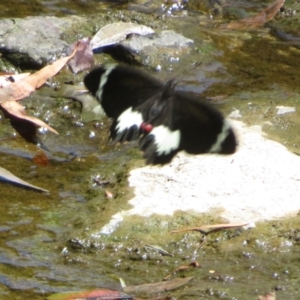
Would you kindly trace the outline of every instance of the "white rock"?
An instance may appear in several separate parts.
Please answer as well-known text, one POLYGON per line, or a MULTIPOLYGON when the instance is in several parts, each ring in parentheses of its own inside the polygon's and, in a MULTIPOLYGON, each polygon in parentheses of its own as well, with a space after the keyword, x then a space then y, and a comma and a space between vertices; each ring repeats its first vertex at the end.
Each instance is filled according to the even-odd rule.
POLYGON ((276 106, 277 111, 277 115, 280 115, 290 113, 296 112, 296 108, 295 107, 281 106, 276 106))
POLYGON ((106 225, 105 230, 110 232, 118 225, 116 220, 121 220, 125 216, 136 214, 147 217, 153 214, 172 215, 176 210, 204 213, 217 208, 221 216, 231 222, 254 222, 280 218, 296 214, 300 209, 300 157, 291 153, 281 144, 264 138, 259 127, 249 128, 240 121, 231 121, 237 133, 239 142, 239 150, 233 155, 228 156, 212 155, 204 155, 192 156, 181 153, 168 165, 161 167, 153 166, 136 169, 130 172, 129 183, 135 190, 135 197, 128 202, 133 206, 130 210, 121 212, 113 216, 112 222, 106 225))

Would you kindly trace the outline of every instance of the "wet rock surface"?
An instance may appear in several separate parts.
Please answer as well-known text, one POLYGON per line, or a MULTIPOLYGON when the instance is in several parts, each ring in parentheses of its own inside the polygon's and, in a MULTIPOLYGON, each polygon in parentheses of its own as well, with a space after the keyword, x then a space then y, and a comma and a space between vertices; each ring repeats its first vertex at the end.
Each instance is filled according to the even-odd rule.
MULTIPOLYGON (((74 32, 80 23, 84 27, 92 27, 88 19, 73 16, 64 18, 50 17, 28 17, 24 19, 8 19, 0 20, 0 53, 3 54, 2 59, 10 61, 15 67, 22 68, 38 68, 66 54, 69 46, 69 42, 76 38, 74 33, 69 36, 70 32, 74 32)), ((189 47, 193 44, 193 40, 187 38, 171 30, 158 32, 157 34, 145 36, 133 35, 125 41, 110 47, 105 47, 104 51, 112 56, 119 61, 143 64, 153 67, 163 63, 167 57, 176 55, 175 59, 178 59, 189 52, 189 47)), ((98 48, 97 51, 101 53, 103 50, 98 48)))
POLYGON ((10 61, 17 67, 37 68, 43 66, 65 54, 67 50, 68 44, 63 36, 66 32, 69 29, 77 23, 80 22, 80 18, 76 17, 63 18, 49 17, 28 17, 24 19, 8 19, 0 20, 0 51, 3 55, 4 58, 10 61))
POLYGON ((171 56, 174 60, 178 60, 182 57, 188 55, 194 40, 185 37, 179 34, 172 30, 165 30, 149 37, 139 36, 133 36, 119 44, 120 53, 122 48, 130 52, 130 54, 134 56, 134 60, 139 63, 152 67, 157 68, 157 66, 166 63, 166 60, 170 60, 171 56))

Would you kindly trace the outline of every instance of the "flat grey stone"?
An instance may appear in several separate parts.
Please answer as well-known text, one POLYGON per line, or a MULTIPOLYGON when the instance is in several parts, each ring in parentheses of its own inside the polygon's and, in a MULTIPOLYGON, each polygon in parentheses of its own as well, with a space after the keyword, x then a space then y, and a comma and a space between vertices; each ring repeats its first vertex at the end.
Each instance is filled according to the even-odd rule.
POLYGON ((68 46, 67 42, 63 40, 62 36, 71 26, 77 22, 79 18, 74 16, 66 18, 48 17, 42 16, 44 17, 28 17, 24 19, 8 19, 0 20, 0 51, 3 55, 3 57, 8 59, 16 66, 24 64, 39 67, 44 65, 56 59, 66 52, 68 46))
POLYGON ((145 48, 154 47, 154 48, 161 47, 187 47, 193 44, 193 40, 187 38, 179 34, 172 30, 165 30, 160 33, 153 36, 154 37, 144 36, 139 36, 135 35, 121 43, 122 45, 131 49, 132 50, 137 51, 141 51, 145 49, 145 48))

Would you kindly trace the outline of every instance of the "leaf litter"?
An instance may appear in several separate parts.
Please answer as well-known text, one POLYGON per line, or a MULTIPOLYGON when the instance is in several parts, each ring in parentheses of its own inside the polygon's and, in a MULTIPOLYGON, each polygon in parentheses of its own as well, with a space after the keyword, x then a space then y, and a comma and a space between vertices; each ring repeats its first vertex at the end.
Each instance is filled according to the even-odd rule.
MULTIPOLYGON (((57 61, 50 65, 31 75, 25 74, 20 78, 16 75, 5 75, 4 79, 0 78, 0 104, 6 111, 15 116, 29 121, 39 126, 46 127, 51 131, 57 133, 55 130, 40 120, 26 115, 23 107, 16 102, 29 95, 45 83, 47 79, 55 75, 76 53, 76 48, 71 55, 57 61)), ((90 67, 92 64, 91 44, 93 49, 114 44, 125 39, 128 34, 150 34, 154 32, 151 28, 145 26, 129 23, 125 27, 124 23, 115 23, 103 27, 93 38, 90 45, 89 41, 84 41, 80 50, 81 56, 87 56, 82 59, 80 55, 74 58, 72 63, 69 64, 73 72, 76 73, 90 67)), ((229 23, 225 28, 235 29, 254 28, 259 27, 273 18, 283 4, 285 0, 278 0, 256 16, 229 23)), ((63 293, 52 295, 47 299, 92 299, 133 299, 132 297, 116 291, 104 290, 87 291, 63 293), (71 295, 77 296, 75 298, 71 295)), ((153 293, 162 292, 177 288, 188 283, 193 277, 179 278, 173 280, 135 286, 124 287, 123 290, 127 293, 134 293, 138 292, 153 293)), ((204 226, 173 231, 175 233, 189 231, 198 231, 204 234, 207 234, 227 228, 233 228, 246 226, 247 222, 243 224, 223 224, 208 226, 204 226), (210 228, 210 231, 204 231, 210 228)), ((49 192, 48 191, 28 183, 17 177, 5 169, 0 167, 0 178, 6 180, 45 192, 49 192)), ((166 280, 173 274, 179 271, 183 271, 199 266, 192 263, 189 265, 176 268, 173 273, 165 278, 166 280)), ((260 296, 260 299, 275 299, 275 294, 269 294, 266 296, 260 296)), ((159 248, 157 246, 146 245, 149 247, 159 248)))
MULTIPOLYGON (((57 60, 51 64, 32 74, 27 73, 17 74, 5 74, 0 76, 0 107, 4 112, 6 117, 10 119, 12 126, 29 142, 35 142, 36 131, 34 126, 30 126, 31 123, 39 127, 43 127, 52 132, 58 134, 56 130, 41 120, 32 116, 27 115, 23 106, 18 101, 28 96, 43 85, 48 79, 56 75, 67 63, 73 73, 77 73, 91 67, 94 62, 92 49, 114 44, 123 40, 130 34, 138 34, 143 35, 150 34, 154 32, 151 28, 146 26, 132 23, 113 23, 102 27, 92 39, 86 37, 70 46, 70 50, 71 54, 67 56, 57 60), (24 130, 27 133, 23 134, 24 130)), ((1 171, 2 179, 10 181, 14 181, 22 185, 45 191, 28 183, 16 177, 10 172, 4 169, 1 171)), ((113 195, 107 191, 107 195, 110 199, 113 195)))
POLYGON ((62 58, 34 73, 24 78, 14 82, 0 89, 0 106, 4 109, 10 114, 18 118, 26 120, 31 122, 37 125, 37 126, 44 127, 53 132, 57 134, 59 133, 50 126, 41 120, 32 116, 28 116, 25 111, 24 107, 17 102, 28 96, 37 89, 41 87, 47 80, 57 74, 65 65, 76 53, 76 48, 72 54, 66 57, 62 58))
POLYGON ((74 56, 68 61, 68 65, 73 73, 75 74, 87 69, 91 68, 94 63, 93 53, 90 41, 92 40, 89 38, 84 38, 74 43, 70 46, 68 53, 69 52, 70 55, 76 48, 77 50, 74 56))
POLYGON ((172 280, 146 284, 131 286, 124 286, 123 290, 126 294, 123 293, 118 291, 109 290, 105 289, 99 290, 75 291, 71 292, 64 292, 51 295, 46 299, 51 300, 111 300, 121 300, 138 299, 134 297, 127 294, 136 294, 140 293, 153 294, 160 293, 172 290, 180 287, 186 284, 194 278, 192 277, 187 277, 185 278, 177 278, 172 280))
POLYGON ((188 228, 179 230, 175 230, 171 232, 174 233, 180 233, 190 231, 196 231, 201 233, 205 235, 223 230, 224 229, 229 229, 245 227, 252 227, 252 225, 248 223, 231 223, 227 224, 221 224, 209 225, 205 225, 198 227, 188 228))
MULTIPOLYGON (((17 102, 18 101, 28 96, 37 89, 41 87, 47 80, 57 74, 67 62, 76 52, 76 48, 71 55, 60 59, 36 72, 30 75, 28 73, 16 75, 11 75, 8 77, 2 77, 0 92, 0 105, 5 112, 6 117, 10 118, 12 124, 19 124, 20 130, 31 131, 30 138, 34 140, 35 134, 35 126, 31 126, 32 123, 38 126, 44 127, 57 134, 59 133, 50 126, 45 123, 41 120, 32 116, 27 116, 24 107, 17 102), (25 125, 22 121, 20 126, 20 120, 25 121, 25 125)), ((40 191, 47 192, 47 190, 31 184, 21 179, 5 169, 0 167, 0 179, 6 181, 7 181, 40 191)))
POLYGON ((257 28, 262 26, 266 23, 273 19, 274 17, 278 12, 282 6, 284 4, 285 0, 277 0, 261 12, 259 14, 249 17, 247 17, 237 21, 233 21, 228 24, 225 24, 220 27, 223 29, 244 29, 257 28))

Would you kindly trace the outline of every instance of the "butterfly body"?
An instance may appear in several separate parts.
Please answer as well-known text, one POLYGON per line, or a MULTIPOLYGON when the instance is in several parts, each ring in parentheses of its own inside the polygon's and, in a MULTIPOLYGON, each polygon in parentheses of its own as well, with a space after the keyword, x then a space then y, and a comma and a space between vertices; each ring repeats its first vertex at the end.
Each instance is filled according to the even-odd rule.
POLYGON ((110 130, 110 137, 117 142, 124 142, 139 139, 140 145, 148 164, 164 164, 170 162, 176 153, 182 150, 192 154, 210 153, 231 154, 236 151, 236 140, 232 129, 221 113, 204 100, 191 96, 184 92, 176 91, 174 81, 169 81, 165 84, 144 72, 136 69, 122 66, 109 65, 92 70, 84 79, 85 85, 101 104, 108 117, 114 118, 110 130))

